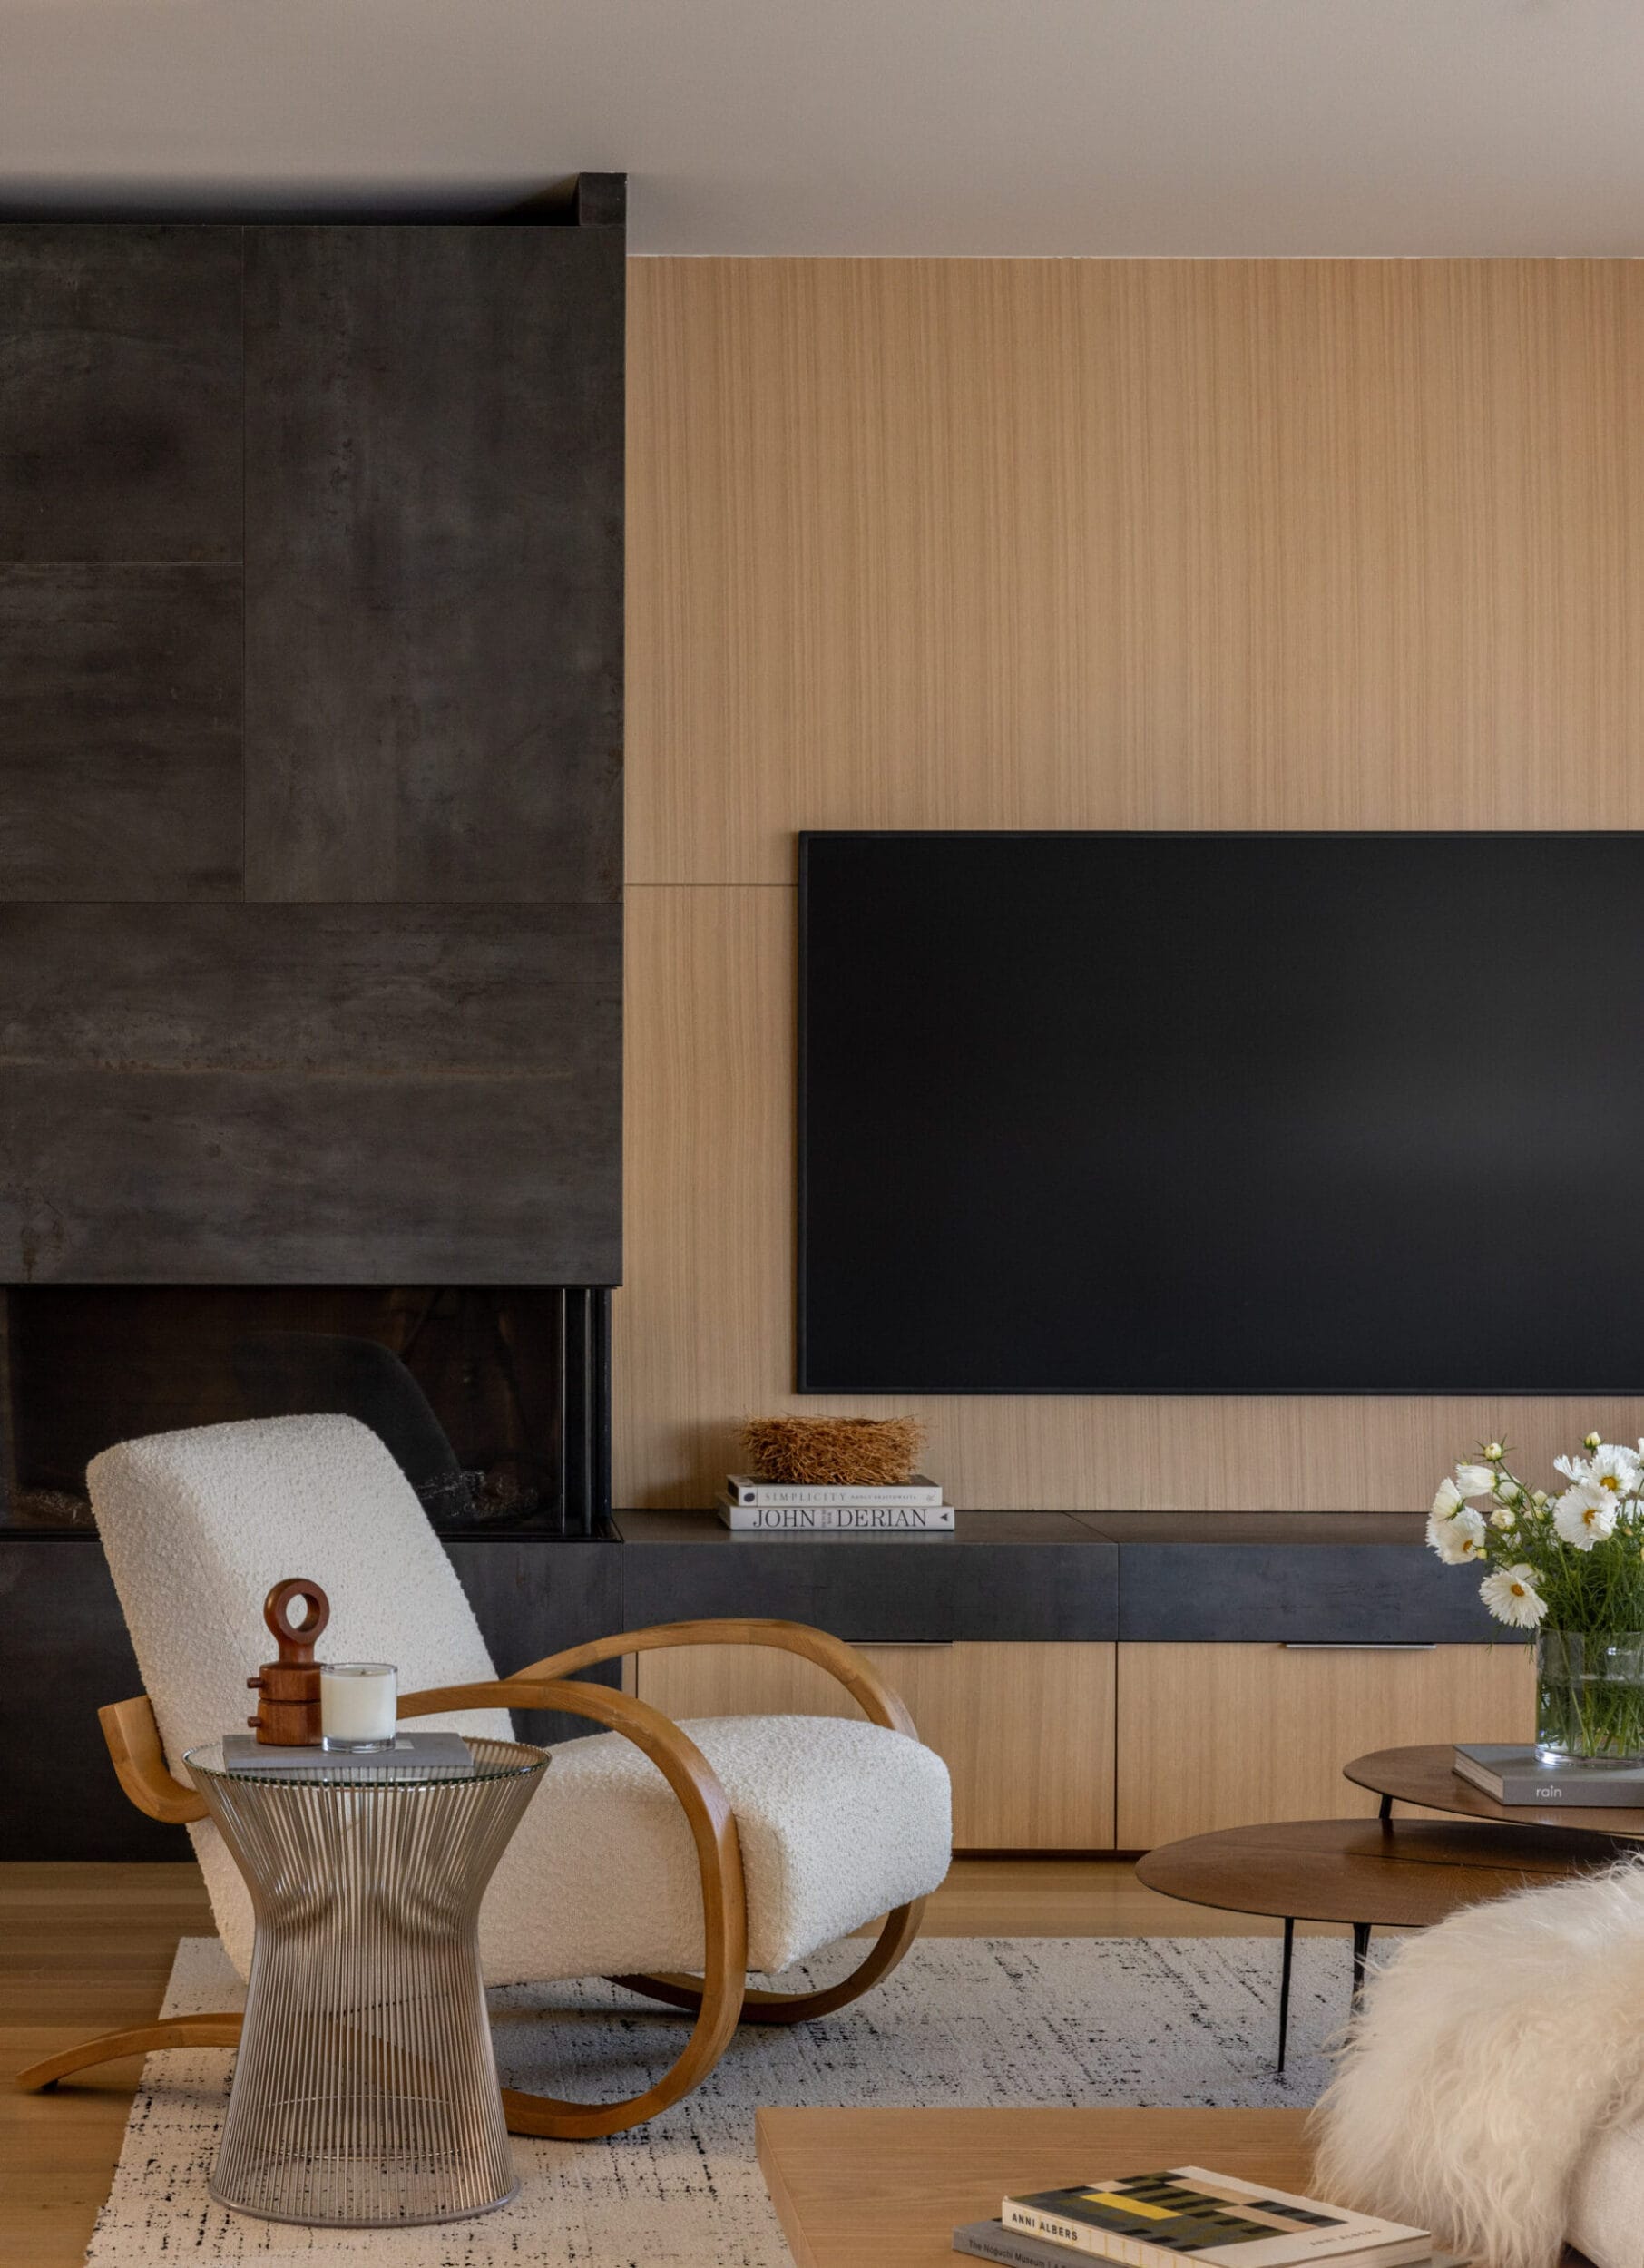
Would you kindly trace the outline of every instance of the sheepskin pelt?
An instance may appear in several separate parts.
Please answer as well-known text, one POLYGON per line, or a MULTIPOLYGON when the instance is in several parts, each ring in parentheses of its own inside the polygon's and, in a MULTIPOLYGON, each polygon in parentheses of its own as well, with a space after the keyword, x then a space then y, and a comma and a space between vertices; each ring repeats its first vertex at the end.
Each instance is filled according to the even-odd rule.
POLYGON ((1644 1860, 1629 1860, 1590 1879, 1523 1892, 1467 1909, 1405 1943, 1371 1979, 1335 2079, 1315 2112, 1316 2180, 1323 2195, 1430 2229, 1446 2249, 1487 2259, 1493 2268, 1554 2268, 1567 2227, 1578 2176, 1597 2138, 1644 2116, 1644 1860))

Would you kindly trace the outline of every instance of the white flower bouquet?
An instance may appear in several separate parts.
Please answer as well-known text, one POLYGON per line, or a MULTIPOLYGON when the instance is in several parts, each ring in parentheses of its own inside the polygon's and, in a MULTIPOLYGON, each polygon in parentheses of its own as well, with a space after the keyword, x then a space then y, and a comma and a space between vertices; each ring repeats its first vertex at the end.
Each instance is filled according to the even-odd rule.
POLYGON ((1440 1484, 1428 1521, 1427 1540, 1445 1564, 1481 1563, 1481 1597, 1497 1620, 1538 1637, 1538 1746, 1546 1760, 1629 1761, 1644 1753, 1644 1441, 1635 1451, 1589 1434, 1581 1456, 1553 1461, 1564 1485, 1557 1494, 1527 1487, 1509 1467, 1503 1444, 1488 1442, 1440 1484))

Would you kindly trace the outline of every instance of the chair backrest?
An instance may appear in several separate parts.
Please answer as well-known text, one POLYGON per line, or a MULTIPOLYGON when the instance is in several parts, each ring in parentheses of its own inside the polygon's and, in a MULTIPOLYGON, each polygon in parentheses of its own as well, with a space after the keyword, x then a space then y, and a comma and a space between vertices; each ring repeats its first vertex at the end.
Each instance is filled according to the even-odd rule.
MULTIPOLYGON (((285 1576, 310 1576, 328 1592, 332 1615, 318 1648, 321 1658, 388 1660, 399 1665, 401 1691, 491 1679, 496 1673, 465 1592, 409 1482, 376 1433, 348 1416, 314 1414, 236 1422, 146 1437, 115 1445, 93 1461, 87 1478, 94 1515, 170 1765, 175 1772, 185 1749, 243 1726, 255 1701, 245 1681, 275 1649, 261 1614, 268 1589, 285 1576)), ((418 1722, 509 1737, 506 1712, 482 1711, 418 1722)))

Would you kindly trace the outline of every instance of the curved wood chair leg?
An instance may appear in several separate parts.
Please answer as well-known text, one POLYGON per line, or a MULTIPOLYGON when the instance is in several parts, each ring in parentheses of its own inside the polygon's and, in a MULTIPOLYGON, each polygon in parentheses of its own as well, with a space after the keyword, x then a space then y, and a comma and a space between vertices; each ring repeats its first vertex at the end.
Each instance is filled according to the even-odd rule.
POLYGON ((152 2023, 90 2038, 18 2072, 15 2083, 21 2092, 37 2092, 51 2087, 73 2072, 136 2054, 176 2048, 236 2046, 240 2038, 243 2019, 238 2012, 217 2012, 159 2019, 152 2023))
MULTIPOLYGON (((787 1992, 758 1989, 745 1992, 740 2021, 749 2024, 788 2025, 816 2019, 850 2003, 891 1972, 904 1957, 919 1931, 925 1901, 922 1899, 891 1911, 865 1960, 836 1985, 810 1992, 787 1992)), ((631 1974, 612 1977, 610 1981, 670 2006, 692 2010, 700 2004, 703 1980, 687 1976, 631 1974)))
POLYGON ((695 2088, 719 2061, 737 2028, 745 1989, 747 1941, 746 1894, 736 1821, 729 1798, 702 1753, 671 1721, 646 1704, 607 1686, 551 1680, 442 1689, 437 1697, 414 1695, 400 1715, 431 1714, 434 1709, 520 1705, 562 1711, 592 1719, 626 1736, 660 1768, 685 1814, 694 1843, 703 1901, 705 1972, 694 2006, 696 2020, 680 2055, 662 2077, 639 2096, 610 2104, 590 2104, 505 2089, 502 2100, 510 2132, 554 2138, 583 2140, 623 2131, 647 2119, 695 2088))

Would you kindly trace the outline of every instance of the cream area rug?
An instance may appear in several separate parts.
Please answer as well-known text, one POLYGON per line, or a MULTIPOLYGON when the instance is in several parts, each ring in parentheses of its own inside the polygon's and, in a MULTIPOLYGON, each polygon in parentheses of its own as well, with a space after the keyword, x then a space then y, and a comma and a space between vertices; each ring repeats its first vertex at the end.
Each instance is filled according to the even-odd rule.
MULTIPOLYGON (((395 2268, 788 2268, 788 2257, 755 2162, 753 2113, 759 2105, 920 2107, 1012 2105, 1308 2106, 1327 2078, 1322 2047, 1346 2022, 1349 1987, 1348 1948, 1336 1937, 1297 1939, 1287 2075, 1274 2076, 1279 1950, 1277 1939, 923 1940, 885 1984, 834 2017, 803 2028, 744 2029, 703 2087, 643 2128, 605 2141, 569 2144, 514 2140, 521 2192, 510 2204, 479 2220, 387 2233, 314 2231, 256 2221, 216 2207, 206 2194, 232 2061, 228 2049, 173 2051, 151 2058, 88 2260, 98 2268, 170 2268, 171 2263, 393 2263, 395 2268)), ((678 2053, 682 2023, 618 1989, 597 1982, 498 1990, 491 2000, 504 2084, 592 2099, 636 2093, 678 2053)), ((170 2014, 240 2005, 241 1989, 215 1939, 181 1944, 164 2009, 170 2014)), ((837 1950, 779 1981, 824 1981, 843 1965, 837 1950)))

